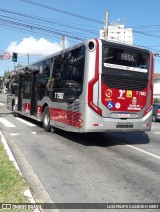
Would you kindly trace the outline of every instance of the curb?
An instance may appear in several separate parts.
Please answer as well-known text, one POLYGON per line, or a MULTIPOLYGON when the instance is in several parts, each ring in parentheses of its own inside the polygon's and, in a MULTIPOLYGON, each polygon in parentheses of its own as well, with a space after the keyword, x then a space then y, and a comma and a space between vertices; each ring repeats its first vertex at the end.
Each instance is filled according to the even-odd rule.
MULTIPOLYGON (((1 140, 5 150, 6 150, 7 156, 8 154, 9 159, 13 164, 18 171, 19 173, 23 178, 23 180, 25 180, 21 171, 11 151, 5 139, 5 138, 1 132, 0 133, 1 140)), ((31 189, 28 189, 24 191, 24 197, 25 195, 28 199, 30 203, 36 203, 34 199, 30 190, 31 189)), ((34 212, 40 212, 40 210, 38 209, 34 209, 34 212)))

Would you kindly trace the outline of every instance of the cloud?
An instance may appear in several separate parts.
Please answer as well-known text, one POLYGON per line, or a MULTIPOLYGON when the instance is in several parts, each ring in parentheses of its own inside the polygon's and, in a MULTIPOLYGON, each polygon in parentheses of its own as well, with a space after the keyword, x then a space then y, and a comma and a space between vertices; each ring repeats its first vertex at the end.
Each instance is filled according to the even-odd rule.
POLYGON ((25 38, 24 37, 22 41, 18 43, 17 41, 11 42, 7 49, 8 52, 16 52, 20 54, 40 55, 47 56, 45 55, 49 55, 55 52, 60 51, 62 47, 61 48, 61 43, 51 42, 45 39, 46 38, 41 38, 36 40, 34 37, 30 36, 31 37, 25 38))

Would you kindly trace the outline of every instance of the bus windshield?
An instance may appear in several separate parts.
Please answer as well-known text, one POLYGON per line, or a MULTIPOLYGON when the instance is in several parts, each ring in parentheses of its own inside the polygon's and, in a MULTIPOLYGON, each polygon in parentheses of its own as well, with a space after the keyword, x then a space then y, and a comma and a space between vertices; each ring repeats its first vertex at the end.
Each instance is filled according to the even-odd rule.
POLYGON ((142 73, 147 73, 149 69, 149 54, 145 53, 147 52, 142 52, 134 50, 126 49, 121 48, 104 46, 103 51, 103 63, 104 67, 109 68, 120 70, 125 70, 137 72, 142 73))

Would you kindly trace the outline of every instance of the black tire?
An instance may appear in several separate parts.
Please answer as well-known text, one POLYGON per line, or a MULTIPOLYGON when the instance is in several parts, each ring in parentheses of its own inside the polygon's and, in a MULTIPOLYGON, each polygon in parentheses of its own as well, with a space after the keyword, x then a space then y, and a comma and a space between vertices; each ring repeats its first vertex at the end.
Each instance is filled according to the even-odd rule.
POLYGON ((46 132, 50 132, 51 131, 50 120, 50 115, 49 108, 47 105, 44 109, 42 119, 42 125, 43 127, 46 132))

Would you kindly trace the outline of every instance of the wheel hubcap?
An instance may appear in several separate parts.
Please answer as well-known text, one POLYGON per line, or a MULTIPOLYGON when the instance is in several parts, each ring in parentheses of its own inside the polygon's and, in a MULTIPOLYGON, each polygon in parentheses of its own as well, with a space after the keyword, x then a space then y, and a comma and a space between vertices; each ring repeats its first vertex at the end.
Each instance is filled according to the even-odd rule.
POLYGON ((44 122, 45 126, 48 126, 49 122, 49 116, 46 114, 44 117, 44 122))

